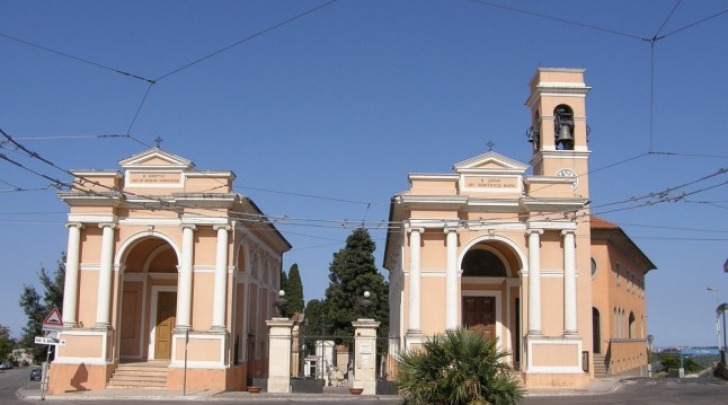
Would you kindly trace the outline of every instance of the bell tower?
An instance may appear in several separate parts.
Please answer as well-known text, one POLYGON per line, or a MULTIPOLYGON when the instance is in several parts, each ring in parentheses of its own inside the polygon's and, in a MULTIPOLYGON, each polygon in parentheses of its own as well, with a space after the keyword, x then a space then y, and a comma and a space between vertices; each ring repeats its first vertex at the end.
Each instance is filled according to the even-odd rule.
POLYGON ((528 140, 532 145, 532 157, 531 162, 534 176, 573 176, 578 177, 575 194, 588 198, 588 157, 590 153, 588 149, 588 131, 585 104, 586 96, 590 89, 584 82, 584 69, 564 68, 539 68, 530 83, 531 92, 525 104, 531 109, 531 125, 527 133, 528 140))

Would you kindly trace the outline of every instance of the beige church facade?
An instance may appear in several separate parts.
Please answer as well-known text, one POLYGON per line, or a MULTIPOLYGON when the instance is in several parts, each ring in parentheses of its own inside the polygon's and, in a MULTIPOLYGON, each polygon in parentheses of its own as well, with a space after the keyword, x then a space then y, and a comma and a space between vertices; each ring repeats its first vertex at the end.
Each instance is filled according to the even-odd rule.
POLYGON ((250 199, 233 191, 234 173, 227 171, 197 171, 191 161, 154 148, 119 162, 123 171, 74 171, 74 189, 58 195, 69 206, 67 262, 62 316, 63 328, 58 337, 67 343, 59 347, 50 372, 50 394, 140 385, 175 390, 241 390, 252 380, 267 376, 268 330, 265 321, 273 317, 273 303, 277 296, 282 268, 282 254, 292 247, 250 199))
MULTIPOLYGON (((531 93, 526 102, 531 112, 531 161, 528 165, 491 151, 455 164, 452 174, 410 174, 410 189, 393 197, 383 263, 390 278, 390 359, 399 351, 415 349, 431 336, 460 326, 472 327, 493 338, 511 355, 505 361, 522 376, 526 387, 582 387, 594 378, 647 365, 645 275, 655 267, 618 226, 590 215, 587 136, 584 71, 577 69, 539 69, 531 82, 531 93)), ((67 261, 60 338, 67 342, 58 348, 50 373, 49 394, 139 386, 176 390, 243 390, 255 380, 277 375, 285 392, 289 385, 290 353, 271 348, 269 332, 282 271, 282 255, 292 247, 252 200, 233 191, 234 172, 197 170, 192 162, 156 147, 120 161, 121 170, 74 170, 74 190, 58 194, 69 207, 67 261), (271 351, 286 356, 286 362, 268 361, 271 351)))
POLYGON ((593 377, 646 366, 647 358, 644 276, 654 265, 617 226, 589 215, 589 154, 585 101, 590 88, 584 83, 584 69, 539 69, 530 83, 530 95, 525 103, 531 112, 531 128, 527 135, 533 151, 530 166, 492 151, 455 164, 451 174, 409 174, 410 189, 392 197, 390 219, 394 223, 387 236, 384 266, 390 273, 390 331, 398 336, 399 350, 414 350, 432 335, 460 327, 479 328, 487 337, 499 339, 501 348, 511 353, 507 361, 520 374, 526 387, 584 387, 593 377))

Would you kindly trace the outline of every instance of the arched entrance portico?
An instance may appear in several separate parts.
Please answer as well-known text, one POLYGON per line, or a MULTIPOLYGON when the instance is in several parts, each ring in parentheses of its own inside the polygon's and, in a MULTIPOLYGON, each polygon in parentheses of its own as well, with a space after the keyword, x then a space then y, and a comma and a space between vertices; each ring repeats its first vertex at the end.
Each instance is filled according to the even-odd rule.
POLYGON ((123 270, 121 286, 121 314, 119 324, 119 360, 170 360, 172 345, 172 332, 176 325, 178 266, 177 253, 169 241, 157 236, 142 236, 130 243, 122 254, 123 260, 122 266, 123 270))
POLYGON ((520 368, 521 350, 520 340, 521 328, 520 290, 521 286, 518 270, 521 266, 518 258, 509 245, 490 240, 476 243, 465 250, 461 262, 461 322, 462 326, 481 331, 487 338, 499 340, 501 348, 511 353, 509 360, 516 369, 520 368))

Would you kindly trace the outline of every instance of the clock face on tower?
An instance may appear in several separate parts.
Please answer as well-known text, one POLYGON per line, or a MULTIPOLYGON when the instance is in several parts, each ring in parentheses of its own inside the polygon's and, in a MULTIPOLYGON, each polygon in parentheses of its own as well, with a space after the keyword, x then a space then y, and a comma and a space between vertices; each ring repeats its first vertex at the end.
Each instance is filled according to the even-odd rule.
POLYGON ((556 174, 556 176, 561 177, 574 177, 575 181, 572 187, 575 191, 578 185, 578 177, 575 171, 569 168, 564 168, 559 170, 556 174))

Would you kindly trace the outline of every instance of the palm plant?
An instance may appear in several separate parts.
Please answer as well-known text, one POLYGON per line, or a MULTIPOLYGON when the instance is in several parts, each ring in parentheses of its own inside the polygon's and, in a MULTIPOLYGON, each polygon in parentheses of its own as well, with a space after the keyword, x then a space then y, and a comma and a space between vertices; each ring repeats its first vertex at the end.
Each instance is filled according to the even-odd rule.
POLYGON ((509 354, 498 349, 496 340, 486 339, 481 333, 467 329, 448 330, 444 335, 437 335, 426 341, 421 349, 409 351, 400 355, 397 385, 407 404, 443 404, 502 405, 513 404, 523 396, 523 391, 516 379, 509 373, 509 367, 501 360, 509 354))

